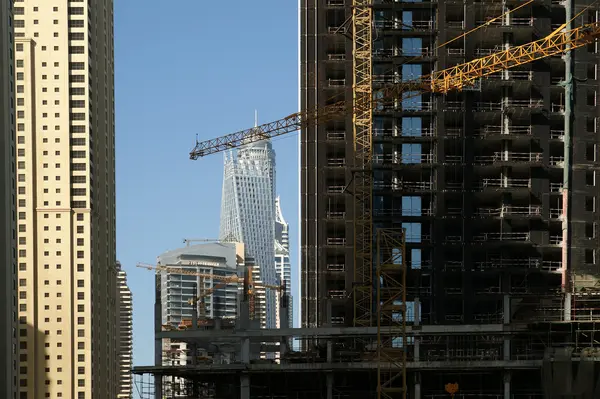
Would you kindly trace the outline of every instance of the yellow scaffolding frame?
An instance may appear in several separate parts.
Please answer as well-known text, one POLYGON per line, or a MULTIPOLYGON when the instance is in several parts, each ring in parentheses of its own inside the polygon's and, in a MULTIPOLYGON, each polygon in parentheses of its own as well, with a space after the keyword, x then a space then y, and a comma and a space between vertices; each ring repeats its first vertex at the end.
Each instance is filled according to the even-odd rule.
POLYGON ((377 229, 376 236, 376 270, 377 288, 376 292, 377 308, 377 347, 378 369, 378 386, 377 395, 378 399, 405 399, 407 394, 406 362, 407 358, 406 350, 407 346, 406 325, 406 268, 405 229, 385 229, 377 229))
POLYGON ((353 132, 355 161, 354 180, 354 287, 353 291, 354 303, 354 326, 373 326, 373 243, 372 200, 372 83, 372 10, 370 0, 353 0, 352 18, 353 26, 353 132))

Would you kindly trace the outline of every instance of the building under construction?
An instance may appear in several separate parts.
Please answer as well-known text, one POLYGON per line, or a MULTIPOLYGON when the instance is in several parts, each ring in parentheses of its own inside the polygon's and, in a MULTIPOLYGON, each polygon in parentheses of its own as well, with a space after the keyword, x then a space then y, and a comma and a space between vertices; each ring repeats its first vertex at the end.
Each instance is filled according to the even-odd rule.
POLYGON ((240 314, 234 330, 157 331, 157 337, 188 341, 217 353, 226 345, 234 354, 225 365, 213 361, 188 367, 138 367, 136 373, 156 375, 161 383, 175 376, 190 382, 184 397, 243 398, 462 398, 511 399, 600 398, 600 355, 597 351, 600 322, 600 287, 598 283, 598 185, 599 49, 596 40, 576 41, 587 34, 598 38, 598 1, 516 0, 407 1, 375 0, 300 0, 301 106, 306 112, 196 146, 192 159, 255 140, 276 136, 301 128, 301 291, 302 329, 256 330, 240 314), (281 351, 280 363, 260 361, 251 354, 275 345, 281 351), (484 57, 487 61, 436 76, 437 71, 484 57), (290 336, 302 339, 302 352, 290 352, 285 344, 290 336), (438 90, 437 76, 450 76, 447 87, 438 90), (400 96, 388 97, 399 86, 405 87, 400 96), (584 25, 581 35, 567 33, 584 25), (331 111, 340 102, 354 106, 346 107, 331 111), (431 90, 422 90, 424 76, 431 90))

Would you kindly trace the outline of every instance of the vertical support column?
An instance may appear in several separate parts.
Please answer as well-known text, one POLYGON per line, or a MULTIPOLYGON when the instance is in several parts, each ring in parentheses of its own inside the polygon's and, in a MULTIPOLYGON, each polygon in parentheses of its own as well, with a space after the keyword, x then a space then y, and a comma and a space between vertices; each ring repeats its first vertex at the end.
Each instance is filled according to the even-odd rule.
POLYGON ((505 371, 504 374, 503 378, 504 382, 504 399, 511 399, 511 375, 510 371, 505 371))
MULTIPOLYGON (((333 389, 334 377, 332 372, 327 372, 326 377, 326 399, 333 399, 333 389)), ((333 343, 330 337, 327 341, 327 355, 326 353, 327 359, 327 363, 333 363, 333 343)))
MULTIPOLYGON (((250 399, 250 378, 248 374, 242 373, 240 376, 240 399, 250 399)), ((241 342, 240 351, 240 359, 243 364, 250 364, 250 338, 243 338, 241 342)))
MULTIPOLYGON (((571 161, 572 145, 572 140, 574 89, 575 82, 572 75, 573 62, 571 46, 567 43, 567 50, 565 56, 565 92, 564 133, 564 154, 563 185, 562 253, 562 277, 561 286, 564 294, 563 317, 565 321, 571 320, 570 276, 571 270, 571 235, 570 226, 571 212, 570 208, 571 192, 572 160, 571 161)), ((573 26, 571 19, 573 18, 573 0, 566 0, 565 5, 566 24, 565 29, 570 31, 573 26)))
POLYGON ((421 373, 419 372, 415 372, 414 379, 415 379, 414 384, 414 399, 421 399, 421 373))
POLYGON ((248 374, 244 373, 243 372, 240 376, 240 399, 250 399, 250 378, 248 374))

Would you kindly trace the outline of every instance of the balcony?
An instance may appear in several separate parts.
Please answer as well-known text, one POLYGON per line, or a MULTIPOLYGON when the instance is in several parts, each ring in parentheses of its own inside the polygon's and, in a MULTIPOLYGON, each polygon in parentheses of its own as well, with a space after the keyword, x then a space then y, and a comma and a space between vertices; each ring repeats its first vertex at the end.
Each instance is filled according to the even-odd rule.
POLYGON ((550 132, 550 139, 563 141, 564 139, 564 129, 551 129, 550 132))
POLYGON ((346 244, 346 238, 338 237, 327 237, 326 241, 326 245, 331 246, 345 246, 346 244))
POLYGON ((327 193, 330 194, 343 194, 346 186, 342 185, 329 185, 331 186, 327 186, 327 193))
POLYGON ((328 87, 338 88, 343 87, 341 88, 345 87, 346 83, 346 79, 328 79, 327 81, 328 87))
POLYGON ((347 32, 347 28, 344 26, 329 26, 328 29, 328 33, 331 34, 344 34, 347 32))
POLYGON ((345 272, 345 265, 343 264, 327 264, 326 267, 328 272, 345 272))
POLYGON ((331 158, 327 159, 327 166, 330 167, 345 167, 346 163, 345 162, 345 158, 331 158))
POLYGON ((415 20, 405 23, 401 21, 377 20, 379 21, 375 21, 375 28, 379 29, 390 30, 401 30, 409 32, 420 31, 429 31, 434 29, 434 24, 432 20, 415 20))
POLYGON ((328 60, 331 61, 342 61, 346 60, 346 54, 344 53, 329 53, 328 56, 328 60))
POLYGON ((552 166, 559 167, 563 167, 564 165, 564 156, 550 156, 549 159, 549 165, 552 166))
POLYGON ((373 129, 373 136, 377 138, 386 138, 403 137, 410 138, 429 137, 433 137, 435 134, 435 130, 432 128, 410 129, 411 128, 403 129, 373 129))
POLYGON ((431 181, 411 181, 397 180, 390 183, 380 182, 374 182, 374 190, 388 190, 401 191, 412 192, 431 191, 434 187, 434 183, 431 181))
POLYGON ((485 165, 508 162, 511 163, 541 163, 543 159, 543 153, 534 153, 500 152, 496 152, 492 155, 480 155, 474 157, 474 162, 481 165, 485 165))
POLYGON ((475 215, 479 217, 493 217, 506 218, 514 216, 518 216, 531 217, 541 216, 541 206, 537 205, 530 205, 528 206, 504 206, 497 208, 485 207, 487 208, 479 208, 475 211, 475 215))
POLYGON ((530 136, 532 133, 532 127, 525 125, 518 125, 508 126, 504 127, 500 125, 486 125, 476 130, 475 131, 475 136, 484 138, 495 135, 519 135, 530 136))
POLYGON ((477 242, 502 242, 506 241, 515 242, 530 242, 530 232, 495 232, 489 233, 483 233, 477 234, 473 236, 473 240, 477 242))
POLYGON ((326 134, 326 139, 330 141, 344 141, 346 137, 346 135, 344 131, 328 131, 326 134))
POLYGON ((330 7, 344 7, 345 5, 345 1, 343 0, 327 0, 327 6, 330 7))
POLYGON ((474 269, 479 270, 506 269, 514 268, 517 269, 538 269, 542 268, 543 261, 539 258, 527 257, 529 258, 493 258, 489 260, 485 261, 478 261, 474 262, 474 269))
POLYGON ((336 211, 338 212, 327 212, 327 218, 331 220, 344 220, 346 216, 346 212, 342 212, 336 211))
POLYGON ((398 154, 377 154, 373 156, 373 163, 381 165, 391 164, 396 165, 403 165, 407 166, 414 165, 430 164, 434 163, 435 158, 435 154, 431 153, 400 153, 398 154))
POLYGON ((347 297, 347 295, 346 290, 328 290, 328 298, 335 299, 343 299, 347 297))

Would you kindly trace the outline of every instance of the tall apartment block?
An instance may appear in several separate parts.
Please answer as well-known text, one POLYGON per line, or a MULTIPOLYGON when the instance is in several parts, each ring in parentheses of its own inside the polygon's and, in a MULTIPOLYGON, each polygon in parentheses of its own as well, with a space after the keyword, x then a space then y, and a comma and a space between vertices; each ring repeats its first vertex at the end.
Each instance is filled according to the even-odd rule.
POLYGON ((132 372, 133 362, 133 311, 132 294, 127 282, 127 274, 122 268, 120 262, 117 262, 117 282, 118 308, 119 356, 119 385, 117 398, 131 399, 133 392, 132 372))
POLYGON ((14 172, 16 151, 15 147, 14 102, 13 32, 12 19, 12 2, 8 1, 0 5, 0 157, 0 282, 1 286, 0 311, 0 397, 11 398, 16 398, 17 392, 16 376, 17 372, 17 336, 16 332, 17 324, 17 296, 16 292, 17 280, 16 216, 16 186, 14 172))
POLYGON ((14 3, 17 143, 17 169, 19 293, 19 379, 20 398, 57 397, 88 399, 116 397, 118 386, 118 330, 116 313, 115 194, 115 154, 113 2, 109 0, 71 1, 21 0, 14 3), (25 325, 31 326, 32 331, 25 330, 25 325))
MULTIPOLYGON (((244 272, 244 245, 239 243, 224 243, 220 242, 187 246, 166 252, 157 257, 158 264, 182 268, 190 272, 215 276, 210 278, 187 274, 168 273, 164 271, 157 275, 157 309, 163 329, 172 330, 191 326, 194 316, 193 311, 196 307, 196 315, 205 326, 214 325, 216 319, 220 323, 233 324, 237 314, 240 288, 238 284, 229 282, 226 279, 244 272)), ((157 366, 192 365, 198 359, 206 358, 208 348, 201 346, 194 349, 186 342, 175 340, 157 338, 155 352, 157 366)), ((184 397, 177 392, 185 390, 186 381, 179 378, 169 385, 167 394, 171 397, 184 397)))
MULTIPOLYGON (((270 141, 262 141, 242 146, 240 149, 225 153, 223 188, 219 239, 224 242, 240 242, 245 244, 246 255, 253 258, 260 274, 260 281, 266 284, 276 285, 278 280, 274 262, 275 256, 274 250, 275 234, 275 154, 270 141)), ((275 328, 277 321, 277 293, 272 290, 266 290, 266 328, 275 328)))
MULTIPOLYGON (((571 373, 545 373, 546 383, 542 384, 541 370, 551 370, 551 360, 578 362, 586 348, 597 346, 588 338, 600 316, 598 257, 598 118, 600 114, 598 95, 598 43, 572 51, 572 58, 558 55, 480 79, 475 86, 445 95, 422 94, 385 103, 373 110, 373 216, 375 228, 402 228, 406 230, 407 294, 407 322, 438 331, 409 338, 408 362, 415 362, 408 372, 409 398, 430 398, 445 395, 444 384, 458 382, 461 396, 468 397, 541 398, 543 393, 565 394, 571 373), (573 104, 565 90, 574 86, 573 104), (420 368, 425 362, 437 366, 420 368)), ((524 2, 485 0, 406 1, 373 0, 373 90, 419 76, 547 36, 577 14, 572 26, 598 21, 598 6, 589 1, 535 0, 506 15, 524 2)), ((353 325, 353 193, 353 156, 352 115, 343 115, 337 120, 301 131, 301 220, 302 326, 353 325)), ((311 109, 341 100, 352 102, 352 42, 349 37, 352 0, 300 0, 301 108, 311 109)))
POLYGON ((275 224, 275 266, 278 277, 281 282, 285 284, 287 297, 289 302, 287 308, 289 323, 288 327, 293 327, 293 302, 292 289, 291 268, 289 244, 289 225, 283 216, 281 205, 280 197, 278 196, 275 201, 275 205, 276 209, 275 213, 276 217, 275 224))

